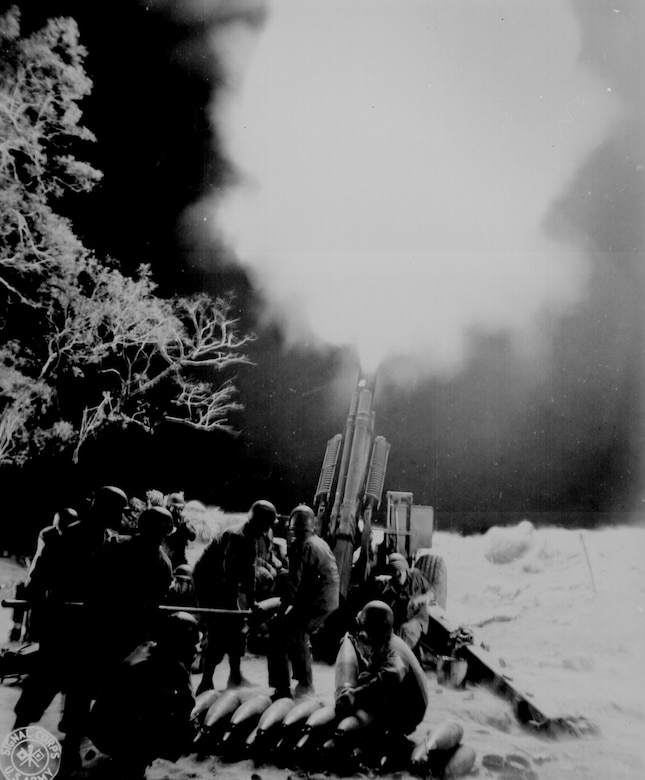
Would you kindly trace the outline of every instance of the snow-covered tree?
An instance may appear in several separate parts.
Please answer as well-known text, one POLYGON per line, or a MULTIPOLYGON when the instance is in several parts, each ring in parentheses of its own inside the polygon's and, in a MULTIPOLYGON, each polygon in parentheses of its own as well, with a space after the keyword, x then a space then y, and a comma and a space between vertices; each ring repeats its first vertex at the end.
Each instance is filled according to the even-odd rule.
POLYGON ((228 415, 236 407, 234 382, 218 372, 248 361, 242 350, 252 337, 238 333, 229 300, 201 296, 165 299, 158 296, 149 268, 143 265, 133 278, 122 273, 114 261, 98 259, 76 236, 70 221, 56 212, 56 201, 69 194, 89 192, 102 175, 75 155, 84 143, 95 140, 91 132, 81 124, 80 102, 93 86, 82 67, 86 52, 80 44, 77 26, 72 19, 54 19, 29 37, 21 37, 19 12, 13 8, 0 21, 0 340, 0 464, 24 462, 46 447, 59 447, 77 460, 83 443, 109 424, 141 426, 151 432, 163 419, 206 430, 230 430, 228 415))

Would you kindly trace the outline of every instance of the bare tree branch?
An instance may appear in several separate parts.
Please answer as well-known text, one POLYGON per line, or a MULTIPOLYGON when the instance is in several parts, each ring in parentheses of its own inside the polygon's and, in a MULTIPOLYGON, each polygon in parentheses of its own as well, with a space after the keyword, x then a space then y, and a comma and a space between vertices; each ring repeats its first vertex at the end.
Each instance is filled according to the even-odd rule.
POLYGON ((230 300, 206 295, 165 299, 158 295, 148 266, 143 266, 131 277, 120 272, 114 263, 101 262, 76 238, 68 221, 54 211, 52 203, 63 194, 90 190, 102 175, 72 154, 75 139, 93 140, 92 134, 80 124, 79 101, 92 86, 82 67, 84 54, 73 19, 56 19, 22 40, 16 11, 2 16, 3 69, 0 75, 0 291, 4 291, 3 337, 17 347, 7 350, 0 346, 0 463, 31 455, 44 441, 63 440, 77 463, 84 445, 109 425, 136 426, 150 432, 164 420, 203 430, 232 431, 228 416, 238 409, 230 368, 251 363, 244 350, 254 337, 240 333, 230 300), (9 372, 13 380, 3 381, 2 372, 9 372), (60 407, 70 419, 58 419, 60 407))

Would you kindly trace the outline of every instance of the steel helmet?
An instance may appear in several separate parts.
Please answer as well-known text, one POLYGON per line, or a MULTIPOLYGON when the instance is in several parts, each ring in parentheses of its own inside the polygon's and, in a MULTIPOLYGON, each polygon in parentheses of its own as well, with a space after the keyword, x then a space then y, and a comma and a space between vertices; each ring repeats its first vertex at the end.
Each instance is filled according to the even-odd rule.
POLYGON ((200 639, 199 624, 194 616, 184 611, 179 611, 172 613, 162 620, 157 629, 155 637, 158 643, 171 652, 176 652, 180 655, 187 653, 194 652, 196 645, 200 639))
POLYGON ((385 602, 378 600, 374 600, 367 603, 359 613, 357 617, 357 621, 360 627, 371 641, 382 641, 389 638, 392 632, 394 623, 394 616, 392 610, 385 602))
POLYGON ((128 505, 128 500, 125 492, 120 488, 113 486, 103 486, 97 490, 94 496, 93 505, 116 507, 124 510, 128 505))
POLYGON ((113 486, 103 486, 97 490, 94 496, 91 507, 91 512, 94 523, 105 528, 118 528, 122 525, 123 513, 128 508, 128 500, 124 491, 117 487, 113 486))
POLYGON ((55 514, 53 524, 62 532, 66 530, 69 526, 78 521, 79 517, 75 509, 69 507, 65 507, 55 514))
POLYGON ((308 532, 313 532, 315 528, 315 516, 313 511, 308 505, 300 504, 293 509, 290 515, 290 526, 294 532, 295 535, 308 532))
POLYGON ((148 537, 158 537, 160 540, 169 535, 173 528, 173 523, 172 516, 168 510, 162 507, 154 506, 143 511, 138 520, 138 530, 140 535, 148 537))
POLYGON ((254 502, 249 511, 249 520, 260 527, 265 532, 272 527, 277 517, 277 512, 275 506, 270 502, 266 500, 259 500, 254 502))

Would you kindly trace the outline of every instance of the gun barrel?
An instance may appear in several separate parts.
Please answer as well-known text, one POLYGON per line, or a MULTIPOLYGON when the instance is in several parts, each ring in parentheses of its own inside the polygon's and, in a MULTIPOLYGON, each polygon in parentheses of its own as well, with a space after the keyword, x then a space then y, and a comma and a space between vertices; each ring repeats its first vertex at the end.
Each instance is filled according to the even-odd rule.
POLYGON ((390 446, 383 436, 375 437, 374 395, 376 380, 376 374, 360 374, 351 399, 344 434, 337 434, 328 442, 314 499, 318 531, 328 540, 334 552, 340 575, 340 596, 346 598, 348 594, 355 550, 361 528, 360 543, 363 553, 354 570, 358 577, 365 576, 369 568, 368 555, 372 513, 380 504, 390 446))
POLYGON ((336 531, 336 525, 339 517, 340 507, 343 498, 347 475, 356 417, 361 381, 360 378, 352 396, 344 434, 342 438, 343 445, 342 450, 340 467, 334 502, 330 516, 329 533, 333 536, 336 531))
POLYGON ((374 420, 373 403, 375 376, 360 376, 351 401, 344 438, 335 499, 330 518, 329 529, 334 541, 333 548, 339 571, 341 596, 346 597, 348 593, 357 528, 357 522, 366 483, 374 432, 374 420))
POLYGON ((357 503, 364 485, 373 433, 373 415, 372 411, 374 378, 369 385, 364 378, 358 384, 359 396, 350 451, 347 474, 344 489, 340 520, 337 534, 342 536, 347 535, 354 538, 355 528, 357 503))

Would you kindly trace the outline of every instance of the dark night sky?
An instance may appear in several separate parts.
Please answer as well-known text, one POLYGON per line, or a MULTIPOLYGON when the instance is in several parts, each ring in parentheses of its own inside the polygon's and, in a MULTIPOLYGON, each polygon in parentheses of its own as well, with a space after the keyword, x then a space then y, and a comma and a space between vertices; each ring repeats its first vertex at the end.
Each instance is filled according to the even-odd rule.
MULTIPOLYGON (((588 7, 610 9, 610 4, 578 2, 585 58, 596 73, 609 78, 632 108, 625 120, 586 161, 549 213, 549 231, 579 234, 594 268, 587 295, 575 311, 550 325, 550 349, 529 367, 515 359, 504 335, 479 335, 465 368, 452 379, 414 377, 405 386, 388 379, 404 368, 389 363, 377 390, 377 431, 393 443, 385 488, 412 490, 418 503, 432 503, 445 519, 475 517, 474 524, 543 516, 559 523, 598 519, 620 521, 644 510, 643 378, 643 205, 644 127, 642 14, 636 1, 622 5, 634 22, 622 27, 620 42, 600 24, 588 7)), ((240 399, 246 407, 236 421, 242 432, 239 438, 163 430, 153 448, 145 441, 114 458, 106 443, 88 453, 87 469, 101 463, 113 479, 136 490, 154 485, 169 490, 184 486, 188 496, 239 510, 261 495, 273 499, 284 513, 297 501, 312 499, 326 440, 341 430, 358 368, 350 354, 337 348, 315 353, 289 347, 277 326, 261 326, 259 299, 243 271, 219 262, 217 250, 191 238, 182 215, 203 193, 225 184, 230 168, 214 146, 206 108, 220 79, 206 44, 207 23, 181 21, 160 11, 163 3, 48 0, 22 3, 25 31, 53 15, 71 15, 78 21, 94 91, 84 104, 84 120, 99 139, 86 156, 105 176, 95 193, 64 204, 86 244, 121 261, 126 269, 149 261, 163 292, 207 290, 216 294, 235 289, 244 325, 259 331, 251 354, 257 365, 239 370, 240 399)))

